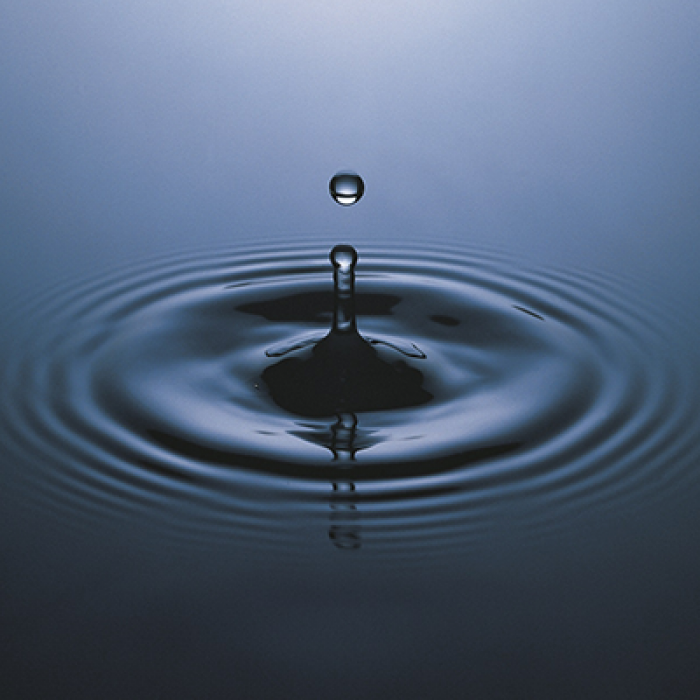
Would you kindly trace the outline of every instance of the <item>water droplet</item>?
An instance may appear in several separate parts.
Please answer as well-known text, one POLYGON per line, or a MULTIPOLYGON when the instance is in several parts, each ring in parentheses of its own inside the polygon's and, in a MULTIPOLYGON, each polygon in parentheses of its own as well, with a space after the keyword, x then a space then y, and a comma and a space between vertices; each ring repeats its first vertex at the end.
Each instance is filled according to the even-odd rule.
POLYGON ((365 187, 362 178, 354 172, 350 171, 340 171, 333 176, 329 184, 329 191, 334 200, 339 204, 345 206, 349 206, 358 202, 363 196, 365 187))
POLYGON ((358 256, 356 251, 352 246, 346 245, 337 245, 332 250, 329 257, 334 267, 339 268, 341 272, 346 273, 351 272, 357 263, 358 256))

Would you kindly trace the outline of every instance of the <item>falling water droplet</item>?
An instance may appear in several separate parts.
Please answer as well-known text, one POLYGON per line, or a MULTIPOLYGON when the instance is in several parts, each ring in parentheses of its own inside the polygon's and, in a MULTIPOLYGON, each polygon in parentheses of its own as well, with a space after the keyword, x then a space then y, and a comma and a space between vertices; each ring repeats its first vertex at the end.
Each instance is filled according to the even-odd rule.
POLYGON ((333 176, 329 184, 329 191, 334 200, 339 204, 345 206, 349 206, 358 202, 363 196, 365 187, 362 178, 354 172, 350 171, 340 171, 333 176))

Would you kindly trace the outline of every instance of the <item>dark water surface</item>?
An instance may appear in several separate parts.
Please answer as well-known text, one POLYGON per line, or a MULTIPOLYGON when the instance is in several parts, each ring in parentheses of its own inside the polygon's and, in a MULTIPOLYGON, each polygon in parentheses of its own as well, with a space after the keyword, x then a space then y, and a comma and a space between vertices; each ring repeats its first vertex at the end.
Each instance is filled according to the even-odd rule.
POLYGON ((313 345, 327 334, 334 313, 331 270, 323 247, 279 246, 218 250, 159 258, 44 290, 10 308, 3 331, 2 436, 6 456, 2 479, 5 516, 18 533, 4 544, 13 567, 4 575, 7 687, 11 697, 315 697, 324 692, 340 697, 691 697, 698 680, 697 517, 700 386, 694 337, 685 312, 662 307, 632 283, 585 270, 529 269, 509 257, 474 248, 362 248, 356 285, 357 326, 385 364, 420 383, 418 399, 402 405, 317 409, 325 387, 311 376, 305 400, 284 405, 273 369, 310 361, 313 345))

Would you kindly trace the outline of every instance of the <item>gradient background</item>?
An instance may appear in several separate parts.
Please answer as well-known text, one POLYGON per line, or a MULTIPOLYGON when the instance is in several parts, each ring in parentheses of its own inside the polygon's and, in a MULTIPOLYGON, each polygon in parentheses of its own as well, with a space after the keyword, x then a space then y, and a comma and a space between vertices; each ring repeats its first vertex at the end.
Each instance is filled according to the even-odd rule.
POLYGON ((249 237, 314 236, 335 242, 339 231, 361 245, 363 240, 439 239, 517 251, 546 264, 577 264, 649 277, 686 295, 694 282, 700 219, 700 7, 691 0, 523 0, 347 3, 123 0, 119 2, 4 0, 0 28, 2 255, 4 269, 3 284, 21 286, 28 275, 36 281, 193 245, 216 246, 249 237), (340 211, 327 196, 328 177, 344 166, 362 173, 368 193, 361 207, 340 211))
MULTIPOLYGON (((698 304, 700 237, 700 4, 695 0, 468 0, 323 2, 267 0, 3 0, 0 12, 0 288, 4 306, 52 283, 183 249, 212 249, 283 238, 335 242, 401 244, 406 240, 472 245, 516 253, 528 264, 601 270, 644 281, 652 295, 687 310, 698 304), (359 206, 343 210, 329 199, 326 182, 340 168, 352 168, 364 177, 368 191, 359 206)), ((589 532, 580 552, 503 552, 476 573, 423 574, 402 583, 381 567, 358 573, 342 563, 288 569, 167 551, 154 558, 139 531, 65 532, 46 514, 30 512, 4 494, 0 535, 4 683, 8 698, 303 697, 481 697, 624 698, 697 697, 700 636, 697 515, 688 503, 659 517, 657 528, 589 532), (339 588, 349 608, 347 617, 338 606, 339 588)))

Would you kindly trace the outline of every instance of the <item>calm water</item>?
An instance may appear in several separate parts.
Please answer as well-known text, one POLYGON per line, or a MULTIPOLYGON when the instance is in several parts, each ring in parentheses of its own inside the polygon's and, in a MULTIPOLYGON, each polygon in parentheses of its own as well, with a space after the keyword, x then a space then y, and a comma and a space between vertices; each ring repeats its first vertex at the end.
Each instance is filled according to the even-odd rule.
POLYGON ((7 4, 0 27, 0 494, 0 695, 3 699, 312 698, 694 699, 700 694, 700 454, 700 329, 697 319, 700 200, 700 14, 695 1, 631 2, 364 3, 344 5, 141 1, 109 3, 27 1, 7 4), (332 324, 352 328, 351 306, 334 306, 331 248, 340 242, 358 248, 354 305, 361 340, 327 340, 332 324), (329 195, 328 180, 347 165, 362 175, 366 188, 356 206, 338 206, 329 195))

